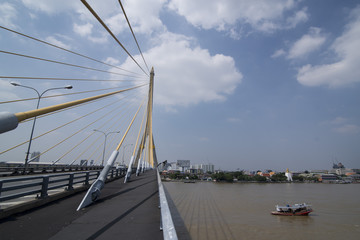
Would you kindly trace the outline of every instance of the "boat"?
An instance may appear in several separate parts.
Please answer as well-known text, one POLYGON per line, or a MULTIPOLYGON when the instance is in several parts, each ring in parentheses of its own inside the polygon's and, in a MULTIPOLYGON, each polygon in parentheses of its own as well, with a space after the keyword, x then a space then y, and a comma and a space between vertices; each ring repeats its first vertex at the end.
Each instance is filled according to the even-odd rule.
POLYGON ((312 206, 305 203, 303 203, 301 204, 286 205, 284 206, 276 205, 276 211, 272 211, 271 214, 273 215, 292 216, 306 216, 313 211, 311 207, 312 206))
POLYGON ((197 183, 193 180, 185 180, 182 182, 187 183, 197 183))

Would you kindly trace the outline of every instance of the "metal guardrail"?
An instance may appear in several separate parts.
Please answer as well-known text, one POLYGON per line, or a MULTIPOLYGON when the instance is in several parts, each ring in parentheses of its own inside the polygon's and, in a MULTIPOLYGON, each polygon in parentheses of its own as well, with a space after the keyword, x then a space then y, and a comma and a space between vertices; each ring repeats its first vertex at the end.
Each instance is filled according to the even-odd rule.
POLYGON ((159 195, 161 214, 161 225, 160 229, 164 232, 163 233, 164 240, 176 240, 178 239, 174 224, 172 218, 171 214, 166 197, 165 193, 160 176, 158 170, 157 171, 157 176, 159 191, 159 195))
POLYGON ((85 171, 96 170, 100 170, 104 167, 100 166, 90 166, 70 165, 72 166, 64 165, 54 165, 48 164, 30 163, 27 169, 22 165, 16 164, 8 164, 0 163, 0 175, 6 176, 7 175, 13 175, 11 176, 23 174, 21 175, 28 174, 37 174, 61 172, 85 171), (7 173, 6 175, 3 173, 7 173))
MULTIPOLYGON (((6 201, 30 195, 38 194, 37 198, 46 198, 48 195, 48 191, 61 188, 66 188, 66 190, 72 190, 75 184, 89 185, 91 181, 96 179, 100 175, 100 170, 96 171, 92 171, 69 173, 57 174, 53 174, 38 176, 23 177, 9 178, 5 178, 0 180, 0 202, 6 201), (16 193, 10 194, 5 196, 1 196, 6 192, 16 191, 21 190, 16 193), (24 183, 25 181, 30 183, 24 183)), ((125 175, 127 168, 120 168, 118 169, 112 169, 106 178, 110 179, 125 175)))

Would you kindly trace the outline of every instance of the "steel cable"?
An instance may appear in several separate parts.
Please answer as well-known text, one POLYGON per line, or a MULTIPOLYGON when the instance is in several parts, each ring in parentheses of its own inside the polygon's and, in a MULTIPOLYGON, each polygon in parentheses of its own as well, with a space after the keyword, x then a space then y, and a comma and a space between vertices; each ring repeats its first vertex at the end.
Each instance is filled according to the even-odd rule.
POLYGON ((139 64, 128 51, 123 45, 116 37, 111 31, 97 14, 85 0, 81 0, 81 1, 88 9, 99 22, 108 32, 114 39, 123 49, 128 55, 137 65, 145 74, 147 76, 149 76, 143 69, 139 64))
POLYGON ((105 65, 119 69, 124 71, 138 75, 140 74, 130 71, 126 70, 122 68, 109 64, 104 62, 87 56, 70 50, 42 40, 36 38, 22 33, 16 31, 5 27, 4 26, 0 26, 0 28, 14 33, 31 39, 48 45, 54 47, 68 52, 88 59, 96 62, 101 63, 105 65))
MULTIPOLYGON (((120 99, 116 101, 95 110, 94 111, 84 115, 71 121, 57 127, 53 129, 42 134, 32 138, 32 140, 35 140, 43 136, 52 132, 68 125, 79 120, 92 114, 107 107, 120 101, 124 99, 120 99)), ((26 141, 21 143, 15 146, 1 152, 0 151, 0 155, 16 148, 25 144, 29 142, 29 140, 26 141)))
MULTIPOLYGON (((92 133, 77 144, 73 147, 67 152, 60 157, 58 159, 55 163, 59 161, 68 154, 72 151, 82 143, 95 133, 94 131, 93 133, 92 133)), ((108 129, 111 129, 116 123, 115 118, 111 118, 108 120, 103 124, 102 124, 100 128, 104 126, 110 122, 111 121, 115 121, 115 123, 111 125, 108 129)), ((120 112, 114 112, 114 110, 112 110, 108 113, 116 113, 114 114, 119 115, 120 112)), ((68 165, 72 165, 77 159, 81 157, 81 155, 79 155, 73 162, 68 165)), ((100 136, 95 140, 97 141, 101 136, 100 136)), ((120 120, 121 118, 123 116, 120 116, 120 120)))
POLYGON ((136 43, 139 51, 145 64, 148 71, 149 73, 150 71, 144 57, 139 45, 134 33, 130 23, 128 19, 127 15, 123 6, 120 0, 119 1, 119 3, 121 7, 125 17, 130 29, 136 43))
POLYGON ((96 71, 100 72, 107 73, 124 76, 138 78, 138 77, 120 73, 112 72, 104 70, 94 68, 83 66, 73 64, 57 61, 54 60, 37 57, 23 54, 12 52, 11 52, 0 50, 0 54, 1 53, 18 56, 26 58, 28 58, 42 61, 54 63, 68 66, 80 68, 88 70, 96 71))

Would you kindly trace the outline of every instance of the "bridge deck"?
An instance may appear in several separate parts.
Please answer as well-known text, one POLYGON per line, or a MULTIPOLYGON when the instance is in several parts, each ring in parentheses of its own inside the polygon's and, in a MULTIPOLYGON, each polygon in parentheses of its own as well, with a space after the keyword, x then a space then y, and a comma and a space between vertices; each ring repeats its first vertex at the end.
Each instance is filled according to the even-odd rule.
POLYGON ((40 208, 36 209, 5 219, 0 222, 0 233, 1 239, 77 239, 111 239, 116 238, 139 239, 163 239, 162 233, 159 229, 160 225, 160 216, 158 190, 155 171, 149 171, 137 177, 133 177, 131 182, 124 184, 122 179, 111 182, 105 185, 100 199, 94 204, 83 210, 77 212, 76 209, 85 194, 85 192, 60 200, 40 208))

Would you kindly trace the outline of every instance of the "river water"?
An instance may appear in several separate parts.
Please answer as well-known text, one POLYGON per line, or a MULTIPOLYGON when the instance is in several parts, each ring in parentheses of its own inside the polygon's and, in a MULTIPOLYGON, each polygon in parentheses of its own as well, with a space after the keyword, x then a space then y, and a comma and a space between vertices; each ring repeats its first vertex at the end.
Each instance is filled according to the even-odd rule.
POLYGON ((360 184, 332 184, 310 183, 231 183, 196 182, 198 183, 163 182, 168 194, 171 198, 170 205, 175 225, 180 239, 217 239, 221 240, 230 239, 289 239, 293 240, 300 239, 360 239, 360 184), (275 204, 304 203, 311 204, 314 211, 308 216, 274 216, 269 213, 275 210, 275 204))

